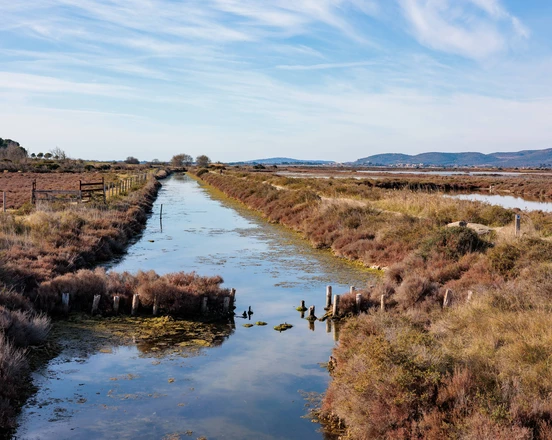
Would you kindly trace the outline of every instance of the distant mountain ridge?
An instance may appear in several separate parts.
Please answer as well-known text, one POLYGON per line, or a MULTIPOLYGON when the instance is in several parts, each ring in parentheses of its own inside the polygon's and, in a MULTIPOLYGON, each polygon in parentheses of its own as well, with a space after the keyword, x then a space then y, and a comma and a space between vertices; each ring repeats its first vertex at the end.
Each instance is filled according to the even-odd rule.
POLYGON ((314 160, 304 160, 282 157, 276 157, 274 158, 269 158, 238 162, 232 164, 251 164, 274 165, 301 164, 309 164, 320 165, 336 163, 334 161, 314 160))
POLYGON ((529 167, 550 166, 552 163, 552 148, 540 150, 527 150, 516 152, 501 152, 486 154, 475 152, 455 153, 433 152, 423 153, 415 155, 400 154, 394 153, 373 155, 356 160, 353 164, 358 166, 363 165, 388 166, 411 165, 438 166, 470 166, 511 167, 529 167))

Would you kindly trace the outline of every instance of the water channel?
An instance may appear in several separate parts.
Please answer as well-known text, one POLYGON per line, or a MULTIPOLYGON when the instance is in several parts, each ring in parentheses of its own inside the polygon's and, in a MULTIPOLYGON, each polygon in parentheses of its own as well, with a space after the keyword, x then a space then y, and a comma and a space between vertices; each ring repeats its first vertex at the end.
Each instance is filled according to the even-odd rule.
POLYGON ((457 194, 455 195, 446 195, 449 197, 464 200, 477 201, 494 205, 502 206, 502 207, 510 209, 517 208, 524 211, 535 211, 552 212, 552 203, 548 202, 530 201, 519 197, 500 195, 470 194, 457 194))
POLYGON ((154 270, 158 272, 193 271, 203 275, 222 275, 225 286, 237 288, 237 312, 253 308, 252 322, 267 321, 267 326, 242 327, 246 319, 235 319, 235 327, 226 322, 218 343, 185 352, 174 351, 160 352, 145 350, 139 343, 119 346, 106 341, 107 349, 80 352, 69 345, 60 355, 34 374, 34 381, 40 391, 23 408, 16 439, 98 439, 102 438, 163 439, 191 438, 226 439, 321 439, 320 426, 304 416, 307 412, 305 393, 323 393, 329 380, 328 372, 319 364, 326 362, 339 332, 337 327, 316 321, 314 328, 295 310, 301 299, 316 306, 318 317, 323 314, 325 286, 331 283, 335 293, 344 293, 351 284, 361 287, 372 279, 371 273, 334 257, 327 252, 312 249, 308 244, 280 226, 268 224, 255 214, 188 177, 176 175, 165 181, 143 235, 111 269, 118 271, 154 270), (276 332, 272 327, 284 322, 295 326, 286 332, 276 332), (159 208, 163 204, 163 223, 159 219, 159 208))

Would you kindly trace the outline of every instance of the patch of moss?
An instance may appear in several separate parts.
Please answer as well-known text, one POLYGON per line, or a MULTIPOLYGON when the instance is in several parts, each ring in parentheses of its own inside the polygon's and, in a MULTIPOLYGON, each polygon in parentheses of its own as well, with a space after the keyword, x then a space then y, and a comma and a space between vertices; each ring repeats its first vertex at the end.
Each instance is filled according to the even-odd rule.
POLYGON ((289 329, 293 327, 293 325, 287 323, 283 323, 274 327, 275 330, 281 332, 289 329))
POLYGON ((257 321, 255 324, 258 326, 265 326, 268 324, 265 322, 261 321, 257 321))
POLYGON ((245 324, 243 324, 243 327, 249 328, 254 326, 253 324, 249 323, 245 324))

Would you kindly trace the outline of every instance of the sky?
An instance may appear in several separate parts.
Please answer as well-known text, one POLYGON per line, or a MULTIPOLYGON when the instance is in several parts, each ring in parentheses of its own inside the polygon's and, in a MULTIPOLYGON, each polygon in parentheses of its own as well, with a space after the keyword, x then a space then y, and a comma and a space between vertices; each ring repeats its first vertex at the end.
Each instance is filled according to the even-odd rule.
POLYGON ((31 152, 46 152, 58 146, 74 158, 113 160, 134 156, 142 160, 169 160, 174 154, 207 155, 213 160, 234 161, 276 157, 349 161, 379 153, 403 153, 477 151, 484 153, 552 148, 552 0, 0 0, 0 137, 17 140, 31 152))

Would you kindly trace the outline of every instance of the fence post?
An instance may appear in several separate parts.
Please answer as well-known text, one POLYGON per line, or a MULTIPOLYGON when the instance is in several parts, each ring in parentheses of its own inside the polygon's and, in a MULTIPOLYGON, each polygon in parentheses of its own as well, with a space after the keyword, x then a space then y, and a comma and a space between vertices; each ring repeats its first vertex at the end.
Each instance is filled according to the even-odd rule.
POLYGON ((361 310, 362 296, 359 292, 359 294, 356 294, 356 310, 360 315, 361 310))
POLYGON ((201 299, 201 313, 205 315, 206 314, 207 314, 208 309, 207 305, 208 301, 208 297, 207 296, 203 296, 201 299))
POLYGON ((315 312, 315 306, 313 305, 311 306, 310 306, 308 311, 308 315, 307 319, 311 320, 315 320, 316 319, 315 312))
POLYGON ((119 311, 120 297, 121 296, 117 295, 113 297, 113 309, 115 314, 118 314, 119 311))
POLYGON ((338 316, 339 310, 339 303, 340 295, 336 295, 338 294, 334 295, 334 300, 332 313, 334 317, 338 316))
POLYGON ((473 291, 469 290, 467 294, 467 298, 466 302, 468 303, 471 302, 473 294, 473 291))
POLYGON ((356 289, 355 286, 350 286, 350 292, 351 294, 355 292, 356 289))
POLYGON ((515 217, 515 236, 519 236, 520 234, 520 222, 521 218, 520 214, 516 214, 515 217))
POLYGON ((230 293, 230 305, 233 307, 235 303, 236 288, 231 288, 230 293))
POLYGON ((91 314, 93 315, 98 311, 99 303, 101 296, 102 295, 94 295, 91 314))
POLYGON ((385 294, 383 294, 382 296, 381 294, 380 303, 380 309, 383 313, 385 310, 385 294))
POLYGON ((443 301, 443 308, 450 307, 452 300, 452 292, 450 289, 446 289, 443 301))
POLYGON ((332 296, 332 286, 330 285, 329 284, 326 288, 326 299, 325 310, 329 310, 332 304, 332 300, 331 302, 332 296))
POLYGON ((158 297, 156 296, 154 297, 153 308, 153 316, 157 316, 158 312, 158 305, 159 307, 158 301, 158 297))
POLYGON ((139 294, 134 294, 133 297, 132 304, 131 315, 134 316, 137 314, 139 306, 139 294))

